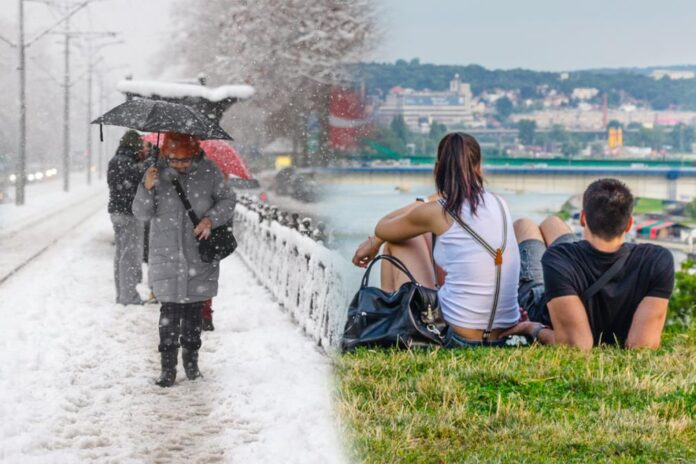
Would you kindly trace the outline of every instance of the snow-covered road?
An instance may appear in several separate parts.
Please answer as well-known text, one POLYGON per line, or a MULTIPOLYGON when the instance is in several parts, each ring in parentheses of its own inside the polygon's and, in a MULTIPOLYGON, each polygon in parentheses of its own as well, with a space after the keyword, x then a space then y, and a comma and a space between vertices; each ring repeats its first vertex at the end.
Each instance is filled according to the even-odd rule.
MULTIPOLYGON (((279 308, 236 255, 223 262, 220 294, 214 301, 216 331, 204 333, 200 365, 204 378, 190 383, 180 371, 176 385, 168 390, 154 386, 153 380, 160 370, 157 349, 158 305, 120 307, 113 303, 111 226, 105 207, 77 227, 0 285, 0 461, 29 463, 116 462, 160 462, 319 463, 343 461, 331 404, 331 363, 279 308)), ((0 253, 7 252, 7 242, 1 242, 0 253)), ((12 247, 22 247, 22 241, 15 238, 12 247)), ((103 187, 98 195, 106 201, 103 187)))

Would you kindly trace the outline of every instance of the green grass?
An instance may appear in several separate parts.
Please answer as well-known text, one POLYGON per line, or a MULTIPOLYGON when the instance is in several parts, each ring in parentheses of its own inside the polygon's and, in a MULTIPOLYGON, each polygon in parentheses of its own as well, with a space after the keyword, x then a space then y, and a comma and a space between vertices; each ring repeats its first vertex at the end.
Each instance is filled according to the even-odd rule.
POLYGON ((660 213, 664 213, 664 203, 662 200, 658 199, 645 198, 639 197, 636 201, 633 211, 634 214, 660 213))
POLYGON ((355 461, 373 463, 544 462, 605 462, 628 463, 696 462, 696 324, 688 332, 666 334, 662 349, 656 352, 602 348, 586 353, 564 348, 534 346, 530 348, 398 351, 394 350, 362 350, 337 358, 336 365, 338 380, 336 400, 340 418, 351 444, 351 451, 355 461))

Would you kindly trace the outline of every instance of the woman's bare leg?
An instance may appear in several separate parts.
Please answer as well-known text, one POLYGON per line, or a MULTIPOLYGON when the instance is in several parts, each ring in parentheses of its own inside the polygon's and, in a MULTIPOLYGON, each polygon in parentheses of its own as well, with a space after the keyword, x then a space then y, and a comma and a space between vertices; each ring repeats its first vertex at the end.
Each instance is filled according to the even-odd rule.
POLYGON ((566 234, 572 234, 571 228, 562 220, 556 216, 548 216, 540 225, 540 229, 547 247, 548 247, 559 237, 566 234))
MULTIPOLYGON (((427 287, 434 288, 436 283, 430 244, 430 237, 426 237, 426 233, 404 242, 396 243, 385 243, 383 250, 384 253, 395 257, 402 261, 417 281, 422 285, 427 287)), ((409 280, 407 276, 388 262, 382 260, 381 265, 381 288, 386 291, 394 291, 409 280)))
POLYGON ((528 240, 538 240, 544 243, 544 238, 539 226, 532 220, 527 218, 522 218, 515 221, 513 225, 518 244, 528 240))

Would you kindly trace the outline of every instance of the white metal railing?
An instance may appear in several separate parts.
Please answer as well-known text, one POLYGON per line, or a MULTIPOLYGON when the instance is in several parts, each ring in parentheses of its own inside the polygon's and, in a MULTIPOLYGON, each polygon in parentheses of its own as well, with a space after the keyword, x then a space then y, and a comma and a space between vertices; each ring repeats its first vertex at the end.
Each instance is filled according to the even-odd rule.
POLYGON ((301 232, 278 221, 277 209, 273 209, 272 215, 268 206, 256 204, 244 198, 236 206, 234 224, 235 236, 238 242, 237 251, 243 260, 261 282, 290 314, 299 326, 328 353, 338 347, 345 323, 346 313, 346 290, 340 269, 347 264, 340 254, 325 247, 321 241, 313 240, 321 232, 308 230, 301 232))

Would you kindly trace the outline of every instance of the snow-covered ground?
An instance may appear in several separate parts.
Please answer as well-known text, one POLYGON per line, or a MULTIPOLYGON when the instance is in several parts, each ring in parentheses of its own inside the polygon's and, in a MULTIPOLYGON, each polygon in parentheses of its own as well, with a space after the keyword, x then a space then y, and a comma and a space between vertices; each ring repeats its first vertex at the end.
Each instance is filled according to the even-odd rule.
MULTIPOLYGON (((344 461, 331 406, 331 363, 282 311, 236 255, 223 262, 220 294, 214 301, 216 331, 204 333, 200 364, 204 378, 190 383, 180 369, 176 386, 165 390, 152 384, 160 369, 157 348, 158 305, 122 307, 113 303, 112 264, 112 228, 105 207, 106 191, 103 184, 92 189, 77 190, 51 206, 60 212, 47 222, 71 227, 63 238, 31 236, 30 241, 56 242, 0 285, 0 461, 29 463, 118 462, 146 462, 319 463, 344 461), (101 200, 102 207, 94 214, 65 205, 82 205, 101 200)), ((24 236, 7 225, 24 220, 28 230, 39 226, 35 214, 11 212, 15 220, 1 221, 0 238, 10 236, 15 238, 0 241, 0 257, 8 256, 8 247, 35 246, 16 237, 24 236)), ((2 205, 0 217, 10 208, 2 205)))
POLYGON ((59 239, 80 225, 82 221, 104 208, 106 198, 103 184, 96 183, 91 186, 82 183, 73 187, 69 193, 62 192, 62 182, 58 179, 38 184, 30 184, 26 190, 26 204, 20 207, 10 204, 0 205, 0 283, 16 272, 33 257, 38 256, 59 239))

